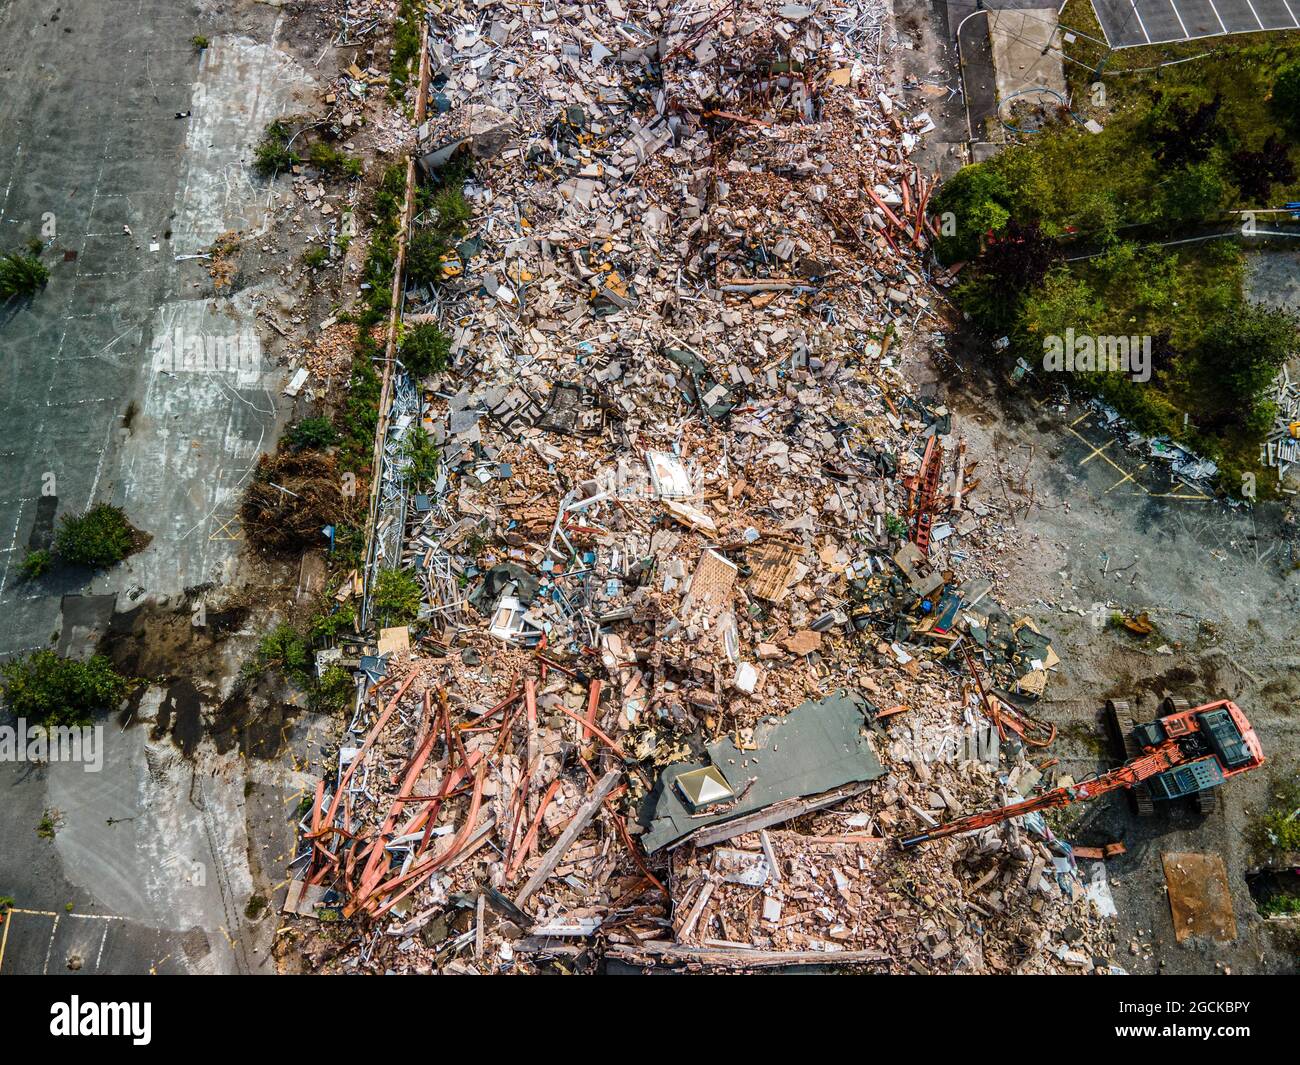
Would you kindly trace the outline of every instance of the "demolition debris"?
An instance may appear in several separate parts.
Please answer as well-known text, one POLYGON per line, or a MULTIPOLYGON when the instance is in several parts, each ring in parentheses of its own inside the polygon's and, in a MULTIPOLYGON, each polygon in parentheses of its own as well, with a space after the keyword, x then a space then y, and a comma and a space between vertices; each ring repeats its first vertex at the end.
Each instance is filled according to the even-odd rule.
MULTIPOLYGON (((450 339, 450 365, 418 380, 399 372, 386 418, 367 599, 389 571, 419 589, 414 619, 355 649, 357 694, 330 769, 301 815, 301 847, 285 907, 306 966, 333 972, 481 972, 620 967, 751 968, 858 965, 889 972, 1058 972, 1107 968, 1108 932, 1070 848, 1038 814, 904 855, 895 840, 964 813, 1060 783, 1040 749, 1052 739, 1031 713, 1058 662, 1049 634, 996 591, 1015 522, 966 457, 956 417, 932 390, 914 390, 902 370, 909 354, 937 341, 942 312, 929 273, 927 203, 936 181, 909 158, 933 124, 891 94, 891 19, 885 4, 621 0, 543 9, 483 0, 432 14, 429 117, 414 151, 423 182, 460 189, 470 208, 466 236, 441 255, 441 278, 405 284, 403 321, 438 325, 450 339), (417 472, 411 449, 421 430, 437 448, 436 470, 417 472)), ((434 207, 416 216, 414 230, 438 223, 434 207)))

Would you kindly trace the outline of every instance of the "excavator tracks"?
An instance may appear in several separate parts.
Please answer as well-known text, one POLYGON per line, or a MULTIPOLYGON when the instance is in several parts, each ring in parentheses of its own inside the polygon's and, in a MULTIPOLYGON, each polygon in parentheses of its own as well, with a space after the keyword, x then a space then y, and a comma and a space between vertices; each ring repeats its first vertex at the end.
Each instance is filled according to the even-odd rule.
MULTIPOLYGON (((1133 719, 1131 705, 1125 700, 1108 700, 1106 704, 1107 717, 1113 739, 1123 761, 1128 762, 1142 755, 1143 751, 1134 738, 1133 731, 1136 723, 1133 719)), ((1138 817, 1150 817, 1154 812, 1154 802, 1147 783, 1139 783, 1128 790, 1130 805, 1138 817)))

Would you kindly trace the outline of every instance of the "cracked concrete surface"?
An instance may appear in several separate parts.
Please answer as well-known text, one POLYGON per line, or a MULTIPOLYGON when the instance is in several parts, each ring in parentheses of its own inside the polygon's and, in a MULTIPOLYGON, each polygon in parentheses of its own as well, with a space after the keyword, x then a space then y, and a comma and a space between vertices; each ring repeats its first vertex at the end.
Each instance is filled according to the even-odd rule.
POLYGON ((193 87, 192 118, 187 134, 181 182, 178 189, 173 239, 176 255, 197 254, 207 249, 225 230, 236 230, 249 234, 261 232, 266 222, 268 200, 275 192, 255 179, 249 165, 264 127, 276 118, 307 110, 316 83, 310 74, 272 43, 260 43, 242 35, 215 38, 203 52, 199 79, 193 87))
MULTIPOLYGON (((184 588, 232 577, 240 546, 229 520, 239 483, 274 438, 277 399, 285 374, 263 361, 252 376, 156 366, 160 339, 170 335, 257 340, 253 289, 220 301, 193 297, 212 288, 203 260, 175 260, 204 251, 225 230, 262 231, 278 188, 253 176, 247 165, 264 124, 280 114, 304 111, 317 82, 277 41, 284 14, 274 6, 233 3, 210 8, 235 31, 211 34, 210 48, 197 55, 190 41, 202 16, 198 5, 174 0, 122 0, 60 13, 28 0, 0 1, 0 248, 45 234, 51 283, 27 305, 0 308, 0 527, 0 659, 50 645, 73 657, 87 654, 112 613, 150 600, 175 602, 184 588), (118 503, 154 540, 127 564, 96 576, 61 571, 35 582, 19 580, 18 565, 30 545, 48 541, 58 515, 80 512, 96 500, 118 503)), ((206 738, 186 761, 168 738, 151 739, 149 722, 161 699, 157 690, 147 691, 129 728, 105 719, 105 765, 99 774, 73 764, 0 763, 0 892, 17 898, 0 972, 254 972, 268 966, 269 924, 247 918, 243 909, 254 892, 248 809, 257 804, 258 840, 266 840, 295 779, 291 770, 259 765, 255 782, 237 751, 220 755, 206 738), (35 832, 44 811, 57 812, 59 827, 51 842, 35 832)))

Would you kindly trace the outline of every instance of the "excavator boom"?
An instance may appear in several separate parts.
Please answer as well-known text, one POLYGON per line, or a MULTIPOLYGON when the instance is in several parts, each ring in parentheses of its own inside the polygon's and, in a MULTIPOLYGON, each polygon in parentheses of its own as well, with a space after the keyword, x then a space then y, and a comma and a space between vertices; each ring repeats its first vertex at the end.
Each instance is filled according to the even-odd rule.
POLYGON ((936 839, 983 828, 1038 811, 1063 807, 1077 802, 1090 800, 1106 793, 1129 788, 1184 761, 1177 746, 1156 749, 1124 765, 1090 780, 1051 790, 1022 802, 956 819, 922 834, 901 839, 900 844, 905 850, 936 839))

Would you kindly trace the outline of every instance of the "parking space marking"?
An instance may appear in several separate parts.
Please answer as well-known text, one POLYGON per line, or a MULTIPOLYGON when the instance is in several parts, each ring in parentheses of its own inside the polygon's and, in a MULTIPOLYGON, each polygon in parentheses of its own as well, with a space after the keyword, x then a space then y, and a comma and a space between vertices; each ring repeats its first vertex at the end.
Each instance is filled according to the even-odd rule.
POLYGON ((1300 21, 1290 1, 1262 0, 1261 6, 1270 19, 1267 24, 1254 0, 1206 0, 1204 5, 1189 5, 1188 19, 1184 17, 1178 0, 1168 0, 1180 32, 1173 34, 1173 24, 1157 9, 1158 0, 1092 0, 1092 5, 1107 43, 1114 49, 1197 40, 1236 33, 1282 31, 1300 28, 1300 21), (1147 16, 1154 19, 1150 27, 1140 11, 1143 2, 1148 4, 1147 16), (1203 7, 1208 7, 1215 21, 1209 22, 1203 14, 1203 7), (1282 7, 1292 24, 1288 27, 1282 17, 1282 7), (1202 7, 1202 13, 1198 16, 1195 7, 1202 7), (1252 20, 1256 28, 1249 27, 1252 20))
POLYGON ((1116 488, 1128 481, 1133 480, 1136 474, 1147 468, 1147 464, 1143 463, 1134 470, 1127 473, 1118 481, 1105 490, 1103 494, 1108 494, 1116 488))
POLYGON ((1092 452, 1079 463, 1080 466, 1085 465, 1094 458, 1099 456, 1115 442, 1113 437, 1100 446, 1093 448, 1092 452))
POLYGON ((1149 468, 1148 462, 1142 462, 1130 471, 1111 459, 1105 452, 1116 439, 1112 437, 1101 445, 1096 444, 1073 428, 1093 412, 1087 412, 1064 429, 1091 450, 1078 464, 1081 468, 1094 458, 1099 458, 1120 475, 1119 480, 1100 493, 1104 496, 1126 484, 1131 484, 1135 490, 1130 492, 1120 492, 1121 496, 1138 496, 1189 503, 1211 501, 1213 497, 1193 490, 1182 484, 1178 484, 1168 492, 1154 492, 1139 481, 1136 475, 1149 468))
POLYGON ((1184 37, 1190 37, 1188 30, 1177 5, 1173 0, 1168 0, 1173 11, 1178 21, 1184 37))
POLYGON ((1214 0, 1207 0, 1220 26, 1223 33, 1227 34, 1227 29, 1222 18, 1219 14, 1218 10, 1214 3, 1214 0))
POLYGON ((104 922, 104 931, 101 937, 95 963, 96 970, 103 955, 111 922, 127 920, 118 915, 86 914, 30 909, 16 907, 7 911, 0 939, 0 973, 2 973, 9 931, 17 915, 35 918, 51 918, 51 923, 42 973, 47 976, 52 953, 60 923, 63 918, 104 922))
POLYGON ((1139 27, 1141 28, 1147 44, 1151 44, 1151 38, 1142 19, 1135 0, 1129 0, 1131 8, 1138 21, 1139 27))
POLYGON ((239 541, 243 539, 243 529, 238 514, 234 513, 224 518, 214 514, 210 518, 216 525, 215 529, 209 536, 209 541, 239 541), (233 522, 235 528, 230 528, 233 522))

